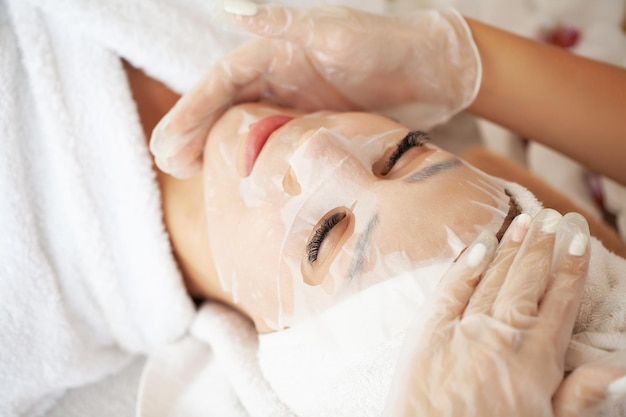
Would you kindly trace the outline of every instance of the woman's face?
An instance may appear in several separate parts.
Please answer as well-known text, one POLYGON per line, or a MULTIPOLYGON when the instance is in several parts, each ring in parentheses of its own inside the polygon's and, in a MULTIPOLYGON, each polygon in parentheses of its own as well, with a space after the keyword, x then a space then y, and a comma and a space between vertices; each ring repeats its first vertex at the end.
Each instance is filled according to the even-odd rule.
POLYGON ((216 124, 210 133, 205 152, 204 188, 211 258, 225 296, 251 317, 261 332, 291 327, 359 291, 403 272, 453 260, 484 228, 496 234, 501 228, 509 210, 509 199, 501 182, 467 165, 453 155, 425 142, 422 133, 409 134, 408 129, 389 119, 368 113, 339 113, 323 112, 310 114, 259 104, 246 104, 231 108, 216 124))

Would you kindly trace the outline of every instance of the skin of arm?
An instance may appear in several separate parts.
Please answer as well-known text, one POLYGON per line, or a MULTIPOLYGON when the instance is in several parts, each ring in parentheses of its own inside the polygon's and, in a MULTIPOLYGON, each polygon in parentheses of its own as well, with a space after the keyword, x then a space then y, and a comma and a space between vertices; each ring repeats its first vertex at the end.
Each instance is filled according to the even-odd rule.
POLYGON ((477 116, 490 120, 532 140, 539 142, 576 160, 596 172, 626 185, 626 170, 623 165, 623 159, 626 152, 626 70, 578 56, 562 49, 518 36, 466 18, 482 59, 483 75, 480 91, 468 111, 477 116))

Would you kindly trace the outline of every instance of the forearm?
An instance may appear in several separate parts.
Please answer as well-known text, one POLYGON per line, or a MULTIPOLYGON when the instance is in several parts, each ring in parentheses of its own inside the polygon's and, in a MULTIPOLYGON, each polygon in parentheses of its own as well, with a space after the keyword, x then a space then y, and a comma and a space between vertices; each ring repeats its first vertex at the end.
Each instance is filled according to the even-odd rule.
POLYGON ((626 171, 623 160, 626 155, 626 70, 580 57, 561 49, 529 40, 471 20, 467 19, 480 53, 483 66, 483 78, 478 96, 468 110, 474 114, 499 124, 525 137, 542 143, 580 162, 592 170, 626 184, 626 171))

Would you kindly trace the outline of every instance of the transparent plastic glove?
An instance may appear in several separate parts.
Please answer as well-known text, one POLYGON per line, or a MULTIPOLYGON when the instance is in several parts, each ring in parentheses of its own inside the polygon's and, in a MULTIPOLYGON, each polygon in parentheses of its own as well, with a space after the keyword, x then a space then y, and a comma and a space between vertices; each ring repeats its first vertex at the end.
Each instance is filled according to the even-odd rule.
MULTIPOLYGON (((554 416, 552 400, 563 378, 564 356, 569 341, 587 273, 589 260, 588 227, 581 215, 571 213, 563 217, 553 210, 547 209, 538 214, 528 229, 529 216, 519 215, 505 235, 499 247, 493 236, 484 234, 469 247, 445 275, 429 314, 418 326, 413 338, 407 339, 404 354, 400 357, 386 415, 401 416, 481 416, 554 416)), ((564 386, 562 394, 576 398, 576 381, 570 386, 564 386)))
POLYGON ((310 110, 332 109, 339 110, 382 110, 417 102, 428 105, 433 125, 470 105, 477 93, 481 76, 480 60, 469 29, 461 16, 454 9, 425 11, 409 16, 395 17, 372 14, 347 8, 327 7, 304 10, 273 5, 258 6, 247 2, 236 2, 237 6, 226 10, 243 12, 235 18, 241 27, 262 37, 245 44, 212 68, 195 89, 186 94, 156 127, 149 146, 160 169, 178 177, 186 177, 196 173, 201 166, 202 151, 209 131, 221 114, 235 103, 261 100, 284 106, 310 110))
POLYGON ((597 416, 599 411, 606 411, 611 415, 622 415, 626 409, 626 351, 612 352, 598 361, 587 363, 573 371, 561 385, 553 399, 553 404, 556 417, 590 417, 597 416), (612 407, 622 407, 622 413, 613 413, 612 407))

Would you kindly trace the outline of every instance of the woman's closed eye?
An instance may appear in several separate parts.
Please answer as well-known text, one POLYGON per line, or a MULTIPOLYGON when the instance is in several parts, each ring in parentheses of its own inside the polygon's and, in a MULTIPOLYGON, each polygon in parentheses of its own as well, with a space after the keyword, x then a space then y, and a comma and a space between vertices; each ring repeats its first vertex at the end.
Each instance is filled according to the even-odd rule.
POLYGON ((313 229, 307 243, 304 256, 301 267, 305 283, 312 285, 320 285, 326 278, 330 267, 348 238, 352 235, 354 228, 354 215, 350 209, 346 207, 338 207, 326 213, 313 229))
POLYGON ((320 249, 322 244, 331 230, 345 218, 346 214, 343 212, 336 212, 324 218, 320 224, 316 227, 313 234, 308 243, 306 248, 307 252, 307 257, 309 264, 313 265, 318 259, 320 249))
POLYGON ((409 132, 396 146, 396 147, 386 159, 383 167, 379 170, 379 175, 385 176, 393 169, 396 164, 407 151, 415 147, 423 147, 430 139, 429 135, 425 132, 420 130, 409 132))

